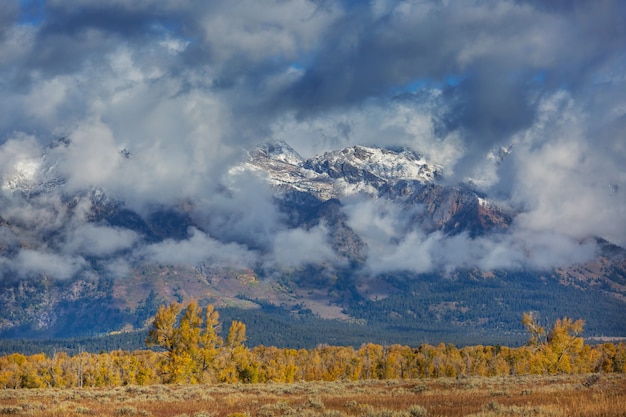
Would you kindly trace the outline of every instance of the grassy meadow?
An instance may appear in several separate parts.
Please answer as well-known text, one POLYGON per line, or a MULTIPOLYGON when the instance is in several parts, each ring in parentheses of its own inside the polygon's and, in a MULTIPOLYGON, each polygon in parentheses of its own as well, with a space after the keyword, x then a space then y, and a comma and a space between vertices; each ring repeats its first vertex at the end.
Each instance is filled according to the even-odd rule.
POLYGON ((47 417, 89 416, 220 417, 277 417, 281 416, 328 417, 360 416, 366 417, 465 416, 535 416, 568 417, 585 416, 626 417, 626 374, 586 374, 581 375, 480 377, 369 381, 352 381, 245 384, 125 386, 112 388, 36 389, 0 390, 0 415, 17 415, 47 417))

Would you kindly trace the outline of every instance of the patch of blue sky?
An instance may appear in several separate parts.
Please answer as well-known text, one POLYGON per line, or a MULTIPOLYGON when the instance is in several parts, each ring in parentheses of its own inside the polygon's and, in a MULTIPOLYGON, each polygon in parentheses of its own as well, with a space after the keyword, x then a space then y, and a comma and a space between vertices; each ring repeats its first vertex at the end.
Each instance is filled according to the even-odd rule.
POLYGON ((467 78, 467 74, 461 75, 452 75, 452 74, 438 80, 430 78, 420 78, 404 84, 391 88, 391 94, 414 93, 422 90, 433 89, 442 89, 448 87, 457 87, 461 82, 467 78))
POLYGON ((532 79, 535 84, 543 84, 546 78, 546 76, 547 74, 545 70, 540 70, 542 71, 539 71, 534 75, 532 79))
POLYGON ((20 7, 19 24, 24 25, 36 26, 42 23, 46 14, 44 12, 46 0, 20 0, 20 7))
POLYGON ((200 39, 196 36, 190 36, 185 34, 183 25, 179 22, 173 19, 158 19, 149 28, 152 33, 159 39, 165 41, 173 40, 184 43, 184 50, 189 44, 198 43, 200 39))
POLYGON ((533 84, 539 86, 544 84, 548 75, 546 70, 541 69, 534 72, 522 71, 512 71, 507 75, 508 81, 513 82, 521 82, 533 84))

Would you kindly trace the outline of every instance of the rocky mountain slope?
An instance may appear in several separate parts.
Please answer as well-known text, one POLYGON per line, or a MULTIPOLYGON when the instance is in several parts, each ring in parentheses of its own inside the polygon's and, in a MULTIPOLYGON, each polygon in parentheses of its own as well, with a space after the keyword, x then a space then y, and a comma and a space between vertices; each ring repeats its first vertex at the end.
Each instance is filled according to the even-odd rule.
MULTIPOLYGON (((249 152, 247 160, 231 169, 231 175, 252 174, 269 184, 272 193, 273 241, 252 238, 216 227, 214 221, 217 214, 200 212, 201 202, 188 200, 170 206, 156 205, 138 211, 99 188, 68 192, 57 166, 59 160, 47 156, 18 163, 2 177, 0 229, 0 253, 3 277, 0 283, 0 335, 7 337, 79 336, 142 328, 160 303, 195 299, 233 309, 235 315, 268 321, 289 318, 285 326, 293 326, 301 320, 339 319, 350 325, 369 329, 368 338, 446 338, 453 341, 467 334, 506 338, 512 332, 521 332, 519 321, 522 311, 535 310, 547 317, 568 315, 586 318, 593 335, 626 336, 626 256, 623 249, 598 240, 596 257, 553 267, 483 269, 469 259, 456 264, 451 259, 466 256, 475 247, 505 240, 518 214, 468 184, 451 184, 444 180, 445 169, 411 150, 354 146, 305 159, 283 142, 263 145, 249 152), (419 257, 422 250, 438 244, 442 247, 429 259, 430 267, 402 266, 406 258, 419 257), (298 262, 278 256, 301 244, 298 262), (375 266, 378 257, 391 259, 384 268, 375 266), (237 256, 253 257, 246 262, 232 262, 237 256), (364 217, 368 209, 376 212, 371 221, 364 217), (408 247, 409 253, 393 258, 408 247)), ((58 154, 69 144, 63 139, 50 148, 58 154)), ((225 187, 225 199, 235 192, 225 187)), ((233 212, 232 226, 240 224, 233 212)))
POLYGON ((291 193, 305 193, 321 201, 333 199, 343 200, 355 195, 366 195, 372 198, 382 198, 401 203, 405 207, 423 206, 424 211, 413 216, 412 223, 418 223, 428 232, 442 230, 447 233, 469 232, 474 236, 496 228, 507 228, 512 220, 511 214, 467 185, 447 186, 438 183, 444 168, 428 162, 420 155, 408 149, 394 150, 357 146, 327 153, 305 160, 284 142, 265 145, 252 152, 246 167, 268 176, 268 180, 283 197, 291 193))

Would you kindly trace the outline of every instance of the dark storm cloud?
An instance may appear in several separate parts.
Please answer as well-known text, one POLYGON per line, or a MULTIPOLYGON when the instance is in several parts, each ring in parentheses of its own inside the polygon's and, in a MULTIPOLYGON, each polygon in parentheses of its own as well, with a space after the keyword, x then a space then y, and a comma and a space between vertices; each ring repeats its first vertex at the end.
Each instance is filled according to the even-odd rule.
POLYGON ((5 1, 0 4, 0 40, 3 40, 6 33, 9 29, 15 23, 19 16, 19 9, 17 1, 5 1))
MULTIPOLYGON (((84 266, 81 256, 112 256, 123 249, 151 261, 180 248, 179 260, 197 261, 209 250, 231 262, 240 255, 244 262, 331 261, 331 252, 323 244, 327 236, 326 225, 308 230, 287 230, 267 188, 230 171, 244 157, 243 149, 274 139, 285 140, 306 156, 348 145, 408 146, 444 167, 445 179, 451 183, 471 179, 477 188, 497 194, 504 204, 522 211, 509 237, 474 242, 465 237, 425 236, 416 231, 390 239, 365 233, 382 261, 371 268, 379 271, 398 263, 393 254, 416 252, 417 271, 445 264, 466 266, 477 258, 486 266, 502 252, 507 265, 547 265, 544 258, 525 259, 523 253, 552 253, 557 264, 587 257, 593 249, 576 250, 576 240, 594 235, 626 245, 626 179, 623 168, 626 157, 623 134, 626 117, 626 3, 619 1, 391 1, 351 2, 250 0, 224 1, 177 0, 48 0, 41 2, 0 2, 0 153, 3 201, 0 217, 35 223, 30 241, 37 250, 14 256, 15 265, 52 263, 63 278, 84 266), (148 207, 194 201, 194 217, 205 229, 193 231, 190 240, 146 247, 136 235, 112 228, 86 227, 80 215, 67 219, 60 194, 80 193, 95 186, 140 212, 148 207), (51 178, 37 177, 36 168, 45 153, 46 175, 63 177, 66 184, 51 197, 30 203, 15 196, 14 184, 31 185, 51 178), (452 247, 470 250, 472 245, 481 248, 474 258, 448 259, 443 254, 452 247), (32 243, 47 225, 58 236, 55 247, 32 243), (533 236, 555 250, 532 249, 533 236), (49 143, 66 136, 69 145, 50 149, 49 143), (512 153, 503 159, 500 146, 511 147, 512 153), (300 242, 315 242, 316 251, 300 242)), ((369 213, 368 206, 350 207, 349 213, 369 213)))
POLYGON ((428 2, 372 2, 372 7, 357 7, 337 21, 325 35, 325 42, 307 67, 304 75, 286 90, 281 98, 288 107, 293 107, 303 116, 312 112, 325 112, 332 107, 353 105, 369 97, 385 95, 391 90, 424 79, 444 84, 450 76, 457 76, 463 81, 444 90, 451 105, 445 123, 449 130, 461 129, 471 150, 467 158, 507 139, 513 133, 529 126, 535 116, 537 94, 566 86, 573 94, 581 94, 602 67, 624 57, 626 7, 623 2, 565 2, 545 8, 522 2, 492 1, 483 2, 467 1, 450 3, 428 2))

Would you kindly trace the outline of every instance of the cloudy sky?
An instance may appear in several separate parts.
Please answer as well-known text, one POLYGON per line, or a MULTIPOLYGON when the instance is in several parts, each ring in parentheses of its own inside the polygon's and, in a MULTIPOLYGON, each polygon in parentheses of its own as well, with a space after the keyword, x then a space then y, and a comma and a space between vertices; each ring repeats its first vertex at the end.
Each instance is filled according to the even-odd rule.
MULTIPOLYGON (((382 271, 415 253, 425 261, 407 267, 425 271, 443 263, 465 266, 478 257, 484 267, 497 266, 502 253, 516 265, 528 245, 538 245, 537 254, 550 247, 559 262, 585 258, 593 249, 578 242, 595 235, 626 247, 626 2, 615 0, 580 1, 496 0, 333 1, 321 0, 5 0, 0 3, 0 174, 3 178, 0 217, 33 236, 20 236, 1 230, 2 246, 9 247, 16 241, 39 242, 0 258, 0 265, 36 274, 49 267, 57 277, 67 277, 84 267, 87 255, 110 255, 132 248, 137 256, 169 262, 198 262, 207 257, 248 262, 256 257, 255 247, 276 247, 273 259, 289 264, 333 258, 323 243, 327 232, 322 226, 309 230, 285 230, 271 201, 269 190, 249 179, 225 179, 230 166, 242 158, 243 150, 271 140, 285 140, 304 156, 349 145, 408 146, 445 167, 446 181, 453 183, 471 178, 486 192, 521 212, 515 222, 516 234, 495 241, 408 235, 390 248, 374 238, 368 242, 383 261, 372 268, 382 271), (96 186, 140 212, 146 207, 194 200, 207 230, 192 230, 188 241, 145 246, 132 231, 85 224, 81 210, 68 214, 61 195, 49 195, 26 202, 12 192, 14 181, 47 180, 39 169, 43 153, 67 181, 62 192, 69 194, 96 186), (501 165, 489 158, 503 146, 513 150, 501 165), (466 255, 454 260, 433 255, 452 250, 466 255), (70 138, 67 148, 49 148, 60 137, 70 138), (229 180, 233 189, 227 196, 219 192, 229 180), (252 235, 253 245, 243 245, 245 232, 252 235), (290 254, 298 241, 306 251, 290 254), (40 240, 47 233, 56 236, 54 242, 40 240), (130 153, 130 159, 119 157, 122 149, 130 153)), ((345 210, 392 224, 398 220, 366 207, 345 210)), ((531 262, 540 268, 552 262, 539 256, 531 262)), ((364 219, 350 218, 355 228, 364 219)))

